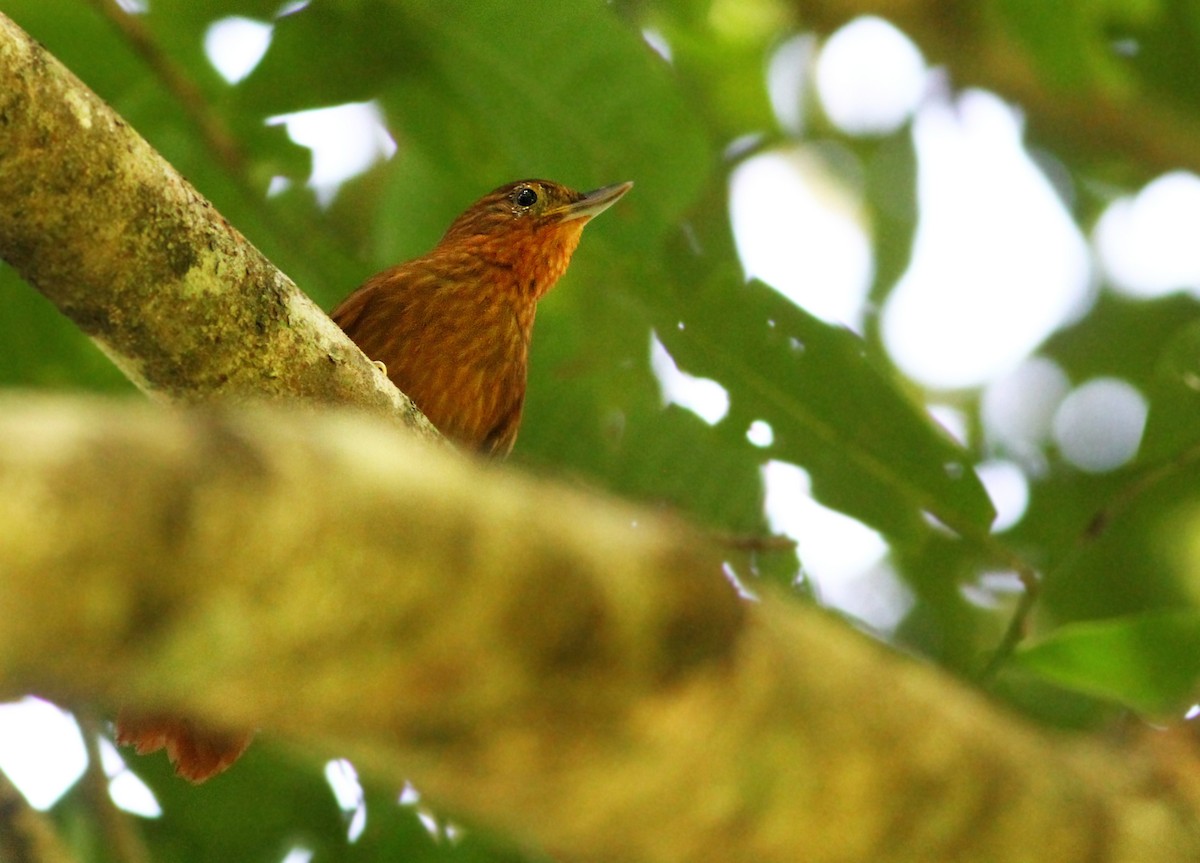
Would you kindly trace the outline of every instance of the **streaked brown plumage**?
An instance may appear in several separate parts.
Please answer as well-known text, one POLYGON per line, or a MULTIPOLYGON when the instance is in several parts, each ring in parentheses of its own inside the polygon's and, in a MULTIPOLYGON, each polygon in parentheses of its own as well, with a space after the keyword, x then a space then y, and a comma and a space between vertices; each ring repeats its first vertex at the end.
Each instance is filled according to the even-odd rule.
POLYGON ((389 377, 447 437, 466 447, 503 457, 512 449, 519 427, 525 395, 528 353, 537 302, 566 270, 586 222, 620 198, 633 185, 626 182, 583 194, 547 180, 522 180, 497 188, 459 215, 431 253, 372 276, 333 311, 332 317, 370 358, 385 364, 389 377))
MULTIPOLYGON (((500 187, 476 202, 453 222, 431 253, 374 275, 344 300, 331 316, 371 359, 384 364, 391 380, 408 395, 442 433, 461 445, 493 455, 506 456, 515 443, 524 404, 528 355, 537 302, 566 270, 586 223, 625 194, 633 183, 616 184, 583 194, 547 180, 523 180, 500 187)), ((122 711, 117 722, 117 741, 143 754, 165 748, 178 774, 197 784, 226 769, 248 746, 253 734, 216 733, 177 716, 122 711)))
POLYGON ((195 783, 202 782, 226 769, 242 755, 254 736, 253 732, 225 733, 197 726, 187 718, 162 714, 139 714, 135 711, 121 710, 116 725, 116 742, 120 745, 133 746, 139 754, 148 754, 164 748, 178 775, 195 783))

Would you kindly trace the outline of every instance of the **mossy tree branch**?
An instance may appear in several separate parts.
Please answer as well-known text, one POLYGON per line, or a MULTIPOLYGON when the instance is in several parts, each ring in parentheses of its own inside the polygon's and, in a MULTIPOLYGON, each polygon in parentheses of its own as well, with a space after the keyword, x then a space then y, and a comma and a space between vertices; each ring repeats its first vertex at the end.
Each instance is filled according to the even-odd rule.
POLYGON ((11 21, 0 14, 0 201, 0 255, 98 344, 133 382, 150 395, 191 403, 217 399, 282 397, 331 404, 349 404, 390 416, 426 436, 437 437, 432 427, 306 295, 265 258, 104 102, 11 21))

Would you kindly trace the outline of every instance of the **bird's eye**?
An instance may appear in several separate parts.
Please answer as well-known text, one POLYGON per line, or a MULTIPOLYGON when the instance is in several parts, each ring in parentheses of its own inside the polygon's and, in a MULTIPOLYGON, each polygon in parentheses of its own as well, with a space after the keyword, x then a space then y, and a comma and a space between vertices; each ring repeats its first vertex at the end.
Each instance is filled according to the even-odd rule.
POLYGON ((531 188, 525 187, 518 192, 515 198, 515 202, 518 206, 527 208, 536 203, 538 199, 537 193, 531 188))

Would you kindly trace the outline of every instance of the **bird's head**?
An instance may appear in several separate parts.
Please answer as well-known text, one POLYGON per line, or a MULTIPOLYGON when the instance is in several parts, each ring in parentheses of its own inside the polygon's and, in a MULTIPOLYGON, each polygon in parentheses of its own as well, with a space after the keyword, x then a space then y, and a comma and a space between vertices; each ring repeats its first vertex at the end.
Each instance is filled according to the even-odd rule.
POLYGON ((548 180, 528 179, 507 184, 496 189, 474 203, 453 222, 439 243, 439 249, 449 249, 474 254, 511 268, 523 291, 536 297, 544 293, 565 270, 578 243, 584 224, 619 200, 632 186, 632 182, 619 183, 584 193, 548 180))
POLYGON ((586 222, 612 205, 632 187, 632 181, 611 185, 586 193, 581 193, 561 184, 546 180, 528 179, 507 184, 494 190, 477 201, 455 219, 441 240, 441 244, 483 236, 504 236, 539 228, 560 227, 580 230, 586 222))

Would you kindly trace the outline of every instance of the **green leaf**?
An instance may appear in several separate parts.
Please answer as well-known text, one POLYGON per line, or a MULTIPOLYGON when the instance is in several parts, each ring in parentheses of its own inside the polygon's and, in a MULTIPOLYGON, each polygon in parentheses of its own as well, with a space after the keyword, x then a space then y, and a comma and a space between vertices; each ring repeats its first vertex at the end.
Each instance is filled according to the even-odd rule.
POLYGON ((134 388, 101 350, 44 297, 20 279, 12 268, 0 261, 0 344, 5 345, 0 362, 0 386, 56 388, 84 387, 128 394, 134 388))
POLYGON ((727 273, 685 298, 681 291, 660 312, 676 317, 658 328, 660 336, 679 364, 693 374, 715 378, 729 389, 732 402, 729 420, 744 430, 754 419, 764 419, 774 430, 774 442, 765 455, 798 464, 810 473, 818 499, 899 539, 912 538, 921 531, 925 512, 961 533, 984 532, 996 513, 965 452, 899 389, 893 377, 876 366, 861 338, 844 328, 824 323, 761 283, 736 284, 727 273))
POLYGON ((186 860, 197 863, 237 860, 249 863, 277 863, 293 845, 300 844, 319 852, 345 847, 344 821, 330 787, 315 765, 300 765, 279 756, 265 740, 257 740, 233 768, 198 787, 175 776, 163 752, 141 757, 126 753, 131 768, 152 790, 164 813, 160 818, 143 822, 142 832, 155 860, 186 860))
POLYGON ((1042 78, 1057 88, 1079 90, 1115 88, 1127 84, 1125 72, 1112 50, 1106 33, 1107 15, 1101 4, 1087 0, 1083 2, 1047 3, 1040 0, 998 0, 995 6, 1008 30, 1030 54, 1042 78))
POLYGON ((1021 649, 1014 659, 1018 667, 1065 687, 1083 693, 1108 699, 1145 713, 1160 715, 1181 710, 1196 694, 1196 685, 1200 678, 1200 613, 1193 611, 1154 612, 1107 620, 1066 625, 1045 639, 1021 649))
POLYGON ((352 3, 314 3, 277 19, 267 53, 237 90, 245 109, 264 114, 279 114, 370 98, 411 65, 428 62, 420 32, 415 34, 396 4, 370 0, 352 3))
POLYGON ((1139 457, 1144 462, 1169 458, 1200 441, 1200 320, 1194 320, 1180 328, 1169 340, 1159 355, 1159 360, 1149 392, 1150 409, 1139 457))
MULTIPOLYGON (((741 533, 765 532, 761 470, 764 454, 747 442, 743 430, 724 422, 712 427, 691 412, 674 405, 665 406, 649 363, 651 326, 645 306, 639 301, 637 280, 627 281, 628 273, 605 266, 610 244, 600 235, 585 240, 569 275, 542 304, 532 346, 530 377, 523 426, 514 457, 553 465, 558 472, 580 473, 611 491, 655 505, 684 511, 706 524, 741 533)), ((587 230, 601 231, 601 223, 587 230)))
POLYGON ((379 98, 401 149, 394 159, 382 211, 390 221, 390 245, 380 255, 420 253, 429 247, 452 218, 488 189, 521 176, 543 176, 582 188, 630 179, 637 182, 635 203, 609 224, 625 246, 648 249, 693 201, 714 166, 712 150, 699 121, 683 98, 668 66, 604 6, 535 0, 519 4, 464 4, 448 15, 445 5, 428 2, 389 4, 366 0, 353 4, 313 4, 280 20, 268 54, 239 90, 247 105, 265 113, 280 113, 353 100, 379 98))

